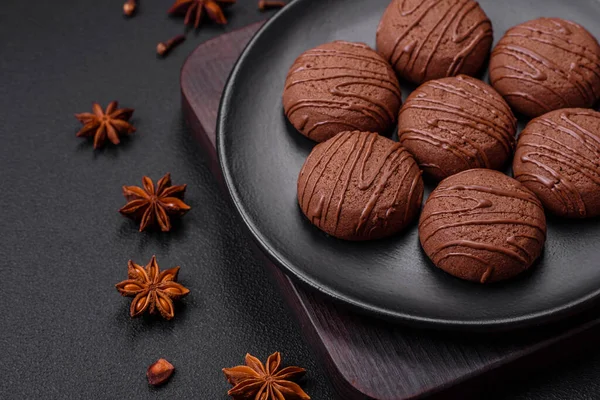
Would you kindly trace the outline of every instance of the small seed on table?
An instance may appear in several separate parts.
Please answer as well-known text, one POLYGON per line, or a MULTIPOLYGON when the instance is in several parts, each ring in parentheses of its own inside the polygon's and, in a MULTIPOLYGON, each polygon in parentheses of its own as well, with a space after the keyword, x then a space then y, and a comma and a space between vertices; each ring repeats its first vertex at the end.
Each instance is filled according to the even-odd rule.
POLYGON ((258 4, 259 10, 263 11, 274 8, 281 8, 286 6, 286 2, 282 1, 274 1, 260 0, 258 4))
POLYGON ((162 384, 166 382, 171 376, 174 371, 174 366, 166 360, 161 358, 153 364, 148 368, 147 373, 148 382, 152 385, 157 386, 162 384))
POLYGON ((185 35, 179 35, 165 42, 160 42, 157 46, 157 54, 160 56, 165 56, 175 47, 181 43, 185 40, 185 35))
POLYGON ((124 3, 123 7, 123 11, 126 16, 131 16, 135 13, 137 6, 137 0, 128 0, 124 3))

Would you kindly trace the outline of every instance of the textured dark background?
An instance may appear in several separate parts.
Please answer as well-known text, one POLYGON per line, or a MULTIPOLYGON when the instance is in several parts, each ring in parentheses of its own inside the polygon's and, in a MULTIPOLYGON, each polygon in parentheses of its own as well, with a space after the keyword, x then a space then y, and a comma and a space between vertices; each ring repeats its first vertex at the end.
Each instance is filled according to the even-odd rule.
MULTIPOLYGON (((155 44, 183 31, 182 19, 167 18, 168 0, 140 0, 140 12, 130 21, 121 16, 122 0, 83 1, 5 0, 0 8, 0 222, 0 398, 173 398, 226 399, 227 385, 220 368, 239 364, 247 351, 263 359, 276 349, 283 353, 285 363, 301 365, 310 371, 303 385, 314 400, 333 398, 331 388, 272 281, 254 258, 230 207, 223 199, 180 113, 179 70, 190 51, 204 40, 266 17, 256 9, 257 0, 240 0, 228 13, 230 24, 223 28, 207 23, 163 61, 155 57, 155 44), (129 258, 144 265, 155 253, 162 268, 181 265, 180 281, 193 292, 178 306, 175 319, 169 322, 154 318, 129 319, 130 299, 120 298, 113 285, 126 277, 126 265, 129 258), (144 174, 156 179, 171 171, 175 184, 188 183, 187 202, 194 208, 171 233, 138 233, 135 224, 116 212, 124 203, 120 188, 124 184, 139 184, 144 174), (90 142, 74 137, 79 125, 72 113, 90 111, 93 100, 105 105, 113 99, 136 109, 133 120, 138 131, 120 146, 94 152, 90 142), (149 387, 144 374, 148 365, 163 356, 178 368, 168 385, 158 389, 149 387)), ((508 399, 600 399, 600 350, 545 369, 499 388, 490 388, 490 395, 508 399)))

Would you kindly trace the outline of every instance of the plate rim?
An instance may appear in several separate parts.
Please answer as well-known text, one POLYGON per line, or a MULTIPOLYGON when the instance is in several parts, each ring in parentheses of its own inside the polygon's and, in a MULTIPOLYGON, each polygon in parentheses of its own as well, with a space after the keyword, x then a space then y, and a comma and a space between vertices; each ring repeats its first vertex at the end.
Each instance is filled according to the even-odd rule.
POLYGON ((543 324, 549 324, 578 314, 590 308, 600 297, 600 288, 580 298, 553 308, 516 317, 488 318, 476 321, 454 319, 425 317, 404 312, 394 311, 352 297, 321 284, 304 273, 271 246, 267 239, 253 222, 236 189, 235 179, 228 166, 228 159, 226 153, 224 126, 227 119, 227 108, 233 97, 232 92, 235 86, 236 77, 255 44, 270 27, 292 12, 295 7, 311 0, 293 0, 289 4, 264 23, 252 37, 245 47, 236 61, 226 81, 219 103, 216 128, 216 146, 219 164, 227 192, 235 211, 242 221, 244 227, 263 254, 285 274, 304 286, 326 295, 330 299, 347 306, 362 314, 414 327, 477 332, 496 332, 522 329, 543 324))

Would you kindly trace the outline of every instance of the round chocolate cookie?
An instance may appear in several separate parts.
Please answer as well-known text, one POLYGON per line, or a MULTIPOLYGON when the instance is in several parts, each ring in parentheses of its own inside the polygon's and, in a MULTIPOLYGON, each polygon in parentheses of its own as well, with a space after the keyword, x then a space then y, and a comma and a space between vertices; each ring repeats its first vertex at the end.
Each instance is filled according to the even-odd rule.
POLYGON ((584 28, 576 23, 557 18, 541 18, 523 23, 508 30, 493 50, 490 62, 490 80, 493 87, 504 97, 514 110, 531 117, 535 117, 556 109, 572 107, 592 107, 600 96, 600 47, 594 37, 584 28))
POLYGON ((459 278, 483 283, 498 281, 510 278, 528 269, 541 253, 545 242, 546 226, 544 211, 540 202, 529 190, 516 180, 496 171, 485 169, 471 169, 452 176, 444 180, 430 195, 423 209, 419 225, 419 236, 423 249, 436 266, 459 278))
POLYGON ((475 75, 481 68, 489 53, 493 38, 493 34, 491 22, 475 0, 392 0, 384 13, 377 30, 377 49, 392 65, 399 75, 406 79, 419 84, 429 80, 452 76, 460 74, 475 75))
POLYGON ((531 121, 522 132, 519 138, 513 164, 514 177, 535 193, 547 209, 559 216, 574 218, 594 217, 600 215, 600 113, 591 109, 561 109, 543 115, 531 121))
POLYGON ((318 142, 324 141, 343 131, 352 130, 368 131, 386 133, 394 127, 399 109, 402 103, 400 87, 396 75, 387 62, 376 52, 365 44, 340 41, 323 44, 300 55, 291 67, 288 73, 283 94, 283 103, 285 114, 293 126, 305 136, 318 142))
POLYGON ((306 160, 298 178, 298 202, 303 212, 313 224, 330 235, 343 239, 356 241, 381 238, 399 232, 416 217, 421 205, 423 194, 423 183, 420 171, 412 156, 398 143, 374 133, 350 131, 340 133, 327 141, 316 146, 306 160))
POLYGON ((503 167, 514 151, 516 120, 509 107, 503 99, 493 88, 478 80, 464 75, 429 81, 412 92, 400 111, 398 133, 400 142, 415 158, 421 168, 430 176, 438 180, 471 168, 482 168, 499 169, 503 167))

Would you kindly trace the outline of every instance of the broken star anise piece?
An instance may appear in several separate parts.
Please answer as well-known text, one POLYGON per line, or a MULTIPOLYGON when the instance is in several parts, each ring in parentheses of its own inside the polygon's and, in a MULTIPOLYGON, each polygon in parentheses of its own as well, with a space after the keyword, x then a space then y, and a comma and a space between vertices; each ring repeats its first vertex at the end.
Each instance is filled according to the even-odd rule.
POLYGON ((129 134, 135 132, 136 129, 128 122, 135 110, 128 108, 118 109, 118 102, 114 101, 107 106, 105 112, 98 103, 93 103, 93 113, 85 113, 75 114, 75 117, 84 125, 77 134, 77 137, 85 137, 94 136, 94 149, 100 148, 108 137, 109 141, 116 145, 120 143, 119 134, 129 134))
POLYGON ((222 25, 228 23, 221 7, 225 5, 235 4, 236 0, 176 0, 172 7, 168 11, 169 14, 181 14, 185 13, 184 25, 188 25, 192 22, 192 18, 194 18, 194 27, 198 28, 202 19, 205 10, 211 20, 222 25))
POLYGON ((169 380, 175 369, 171 363, 165 359, 162 358, 157 361, 148 367, 147 372, 148 383, 154 386, 158 386, 163 384, 169 380))
POLYGON ((168 172, 164 177, 160 179, 155 187, 150 177, 144 176, 142 182, 144 187, 132 186, 123 186, 123 194, 129 202, 118 211, 122 214, 132 218, 141 220, 139 231, 143 231, 148 227, 157 223, 164 233, 171 230, 170 216, 181 216, 190 210, 190 206, 182 202, 187 185, 180 185, 172 186, 170 175, 168 172))
POLYGON ((236 400, 310 400, 310 397, 302 390, 300 386, 289 380, 298 378, 304 375, 306 370, 299 367, 288 367, 278 370, 281 362, 281 357, 279 352, 274 352, 268 359, 265 366, 262 362, 248 353, 245 358, 246 365, 222 369, 225 375, 230 384, 235 385, 227 394, 236 400))
POLYGON ((179 266, 160 272, 155 255, 145 268, 134 263, 130 260, 128 264, 128 279, 117 284, 115 288, 124 296, 134 297, 130 309, 130 313, 131 317, 135 317, 147 312, 151 314, 157 311, 167 320, 174 318, 174 308, 173 301, 181 298, 189 294, 189 290, 179 283, 175 282, 180 268, 179 266))

